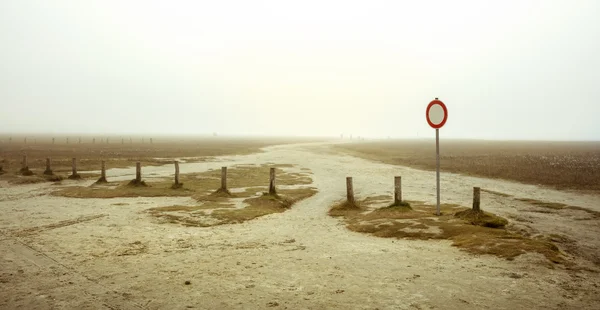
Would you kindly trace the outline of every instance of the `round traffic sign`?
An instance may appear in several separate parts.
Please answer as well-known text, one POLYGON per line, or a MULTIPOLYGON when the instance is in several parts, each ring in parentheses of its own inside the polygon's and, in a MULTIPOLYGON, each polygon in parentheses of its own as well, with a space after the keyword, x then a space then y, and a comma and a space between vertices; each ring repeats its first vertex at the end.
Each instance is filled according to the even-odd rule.
POLYGON ((433 128, 438 129, 442 127, 446 123, 448 115, 447 109, 444 103, 436 98, 432 101, 431 101, 427 107, 426 112, 426 118, 429 125, 433 128))

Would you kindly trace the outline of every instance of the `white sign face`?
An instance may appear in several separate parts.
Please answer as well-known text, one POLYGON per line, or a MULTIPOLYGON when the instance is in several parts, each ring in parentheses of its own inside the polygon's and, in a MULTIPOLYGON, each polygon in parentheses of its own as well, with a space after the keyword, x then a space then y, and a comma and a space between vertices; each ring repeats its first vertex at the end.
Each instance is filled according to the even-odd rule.
POLYGON ((429 110, 428 114, 428 118, 433 125, 438 125, 444 121, 445 115, 444 110, 441 105, 437 104, 433 104, 429 110))

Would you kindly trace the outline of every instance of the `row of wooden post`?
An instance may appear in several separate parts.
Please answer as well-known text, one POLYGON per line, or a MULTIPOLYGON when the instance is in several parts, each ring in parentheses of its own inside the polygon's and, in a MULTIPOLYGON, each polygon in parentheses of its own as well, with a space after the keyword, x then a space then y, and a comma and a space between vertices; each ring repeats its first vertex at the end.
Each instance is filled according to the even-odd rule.
MULTIPOLYGON (((269 194, 276 194, 275 182, 276 172, 275 168, 270 168, 269 194)), ((227 167, 221 167, 221 189, 227 190, 227 167)), ((76 158, 72 158, 72 174, 67 178, 72 179, 79 179, 81 178, 77 171, 77 162, 76 158)), ((97 183, 103 183, 107 182, 106 175, 106 168, 105 161, 101 160, 101 176, 97 183)), ((175 171, 174 186, 181 186, 179 175, 180 173, 178 161, 174 161, 175 171)), ((136 175, 135 180, 138 184, 142 182, 141 167, 141 163, 136 161, 136 175)), ((51 159, 46 157, 46 168, 43 174, 46 175, 53 175, 53 172, 51 168, 51 159)), ((24 155, 23 158, 21 172, 25 171, 29 171, 27 155, 24 155)))
MULTIPOLYGON (((402 197, 401 178, 400 176, 394 176, 394 205, 399 205, 402 201, 402 197)), ((346 179, 347 197, 347 201, 350 203, 355 204, 354 190, 353 185, 353 181, 352 177, 347 177, 346 179)), ((472 209, 475 211, 480 211, 480 187, 473 187, 473 200, 472 209)))
MULTIPOLYGON (((101 139, 101 143, 105 143, 104 142, 105 141, 106 144, 109 144, 109 139, 111 139, 107 137, 106 139, 107 140, 101 139)), ((70 144, 70 140, 67 136, 66 140, 66 144, 70 144)), ((79 136, 78 140, 78 144, 82 144, 82 140, 79 136)), ((153 138, 149 138, 150 144, 153 144, 153 138)), ((55 144, 56 139, 54 138, 52 138, 52 144, 55 144)), ((92 141, 93 144, 97 143, 96 142, 96 138, 93 138, 92 141)), ((24 144, 27 144, 27 138, 23 138, 25 139, 23 140, 24 144)), ((12 143, 12 138, 9 138, 9 144, 12 143)), ((121 144, 124 144, 124 138, 121 139, 121 144)), ((37 139, 34 139, 34 144, 37 144, 37 139)), ((130 141, 128 142, 132 143, 132 138, 129 138, 130 141)), ((142 143, 144 143, 144 138, 142 138, 142 143)))

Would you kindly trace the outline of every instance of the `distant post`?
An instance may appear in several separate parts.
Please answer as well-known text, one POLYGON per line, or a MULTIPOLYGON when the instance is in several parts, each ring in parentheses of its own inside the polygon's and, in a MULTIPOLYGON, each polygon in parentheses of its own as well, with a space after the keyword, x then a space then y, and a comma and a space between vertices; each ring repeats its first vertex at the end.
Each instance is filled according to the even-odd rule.
POLYGON ((23 155, 22 163, 22 167, 21 170, 23 171, 28 170, 28 164, 27 155, 23 155))
POLYGON ((346 178, 347 194, 347 201, 352 204, 356 203, 355 202, 353 187, 353 182, 352 177, 348 177, 346 178))
POLYGON ((71 175, 67 178, 72 179, 81 179, 81 176, 77 173, 76 158, 72 158, 72 175, 71 175))
POLYGON ((24 143, 27 144, 27 138, 25 136, 24 141, 24 143))
POLYGON ((480 187, 473 187, 473 201, 472 210, 475 211, 481 211, 480 206, 480 187))
POLYGON ((29 170, 27 158, 27 155, 23 155, 22 167, 20 170, 21 175, 28 176, 34 175, 33 174, 33 172, 29 170))
POLYGON ((55 138, 52 138, 52 144, 55 144, 55 138))
POLYGON ((44 172, 42 173, 45 175, 53 175, 53 171, 51 169, 51 160, 50 158, 46 158, 46 168, 44 172))
POLYGON ((276 194, 275 181, 276 173, 276 169, 272 167, 271 169, 270 167, 270 176, 269 189, 269 193, 270 195, 274 195, 276 194))
POLYGON ((69 144, 69 139, 67 136, 66 140, 66 144, 69 144))
POLYGON ((96 139, 94 137, 92 143, 95 144, 96 139))
POLYGON ((394 196, 394 205, 400 205, 400 204, 402 201, 402 195, 401 180, 401 176, 395 176, 394 181, 394 187, 395 191, 394 196))

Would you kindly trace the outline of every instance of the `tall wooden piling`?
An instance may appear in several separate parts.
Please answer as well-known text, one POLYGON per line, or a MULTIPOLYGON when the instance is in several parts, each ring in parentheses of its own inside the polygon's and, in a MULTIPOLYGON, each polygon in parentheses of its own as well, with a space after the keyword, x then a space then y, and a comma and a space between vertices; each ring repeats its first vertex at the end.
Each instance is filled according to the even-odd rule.
POLYGON ((106 169, 105 162, 103 159, 101 162, 101 177, 95 182, 99 184, 102 183, 107 183, 106 174, 106 169))
POLYGON ((402 201, 402 195, 401 180, 401 176, 395 176, 394 179, 394 190, 395 188, 394 197, 394 205, 400 205, 402 201))
POLYGON ((270 168, 270 176, 269 189, 269 193, 270 195, 274 195, 276 194, 275 181, 276 173, 276 169, 274 168, 270 168))
POLYGON ((473 203, 472 210, 475 211, 481 211, 480 206, 480 187, 473 187, 473 203))
POLYGON ((227 191, 227 167, 222 167, 221 170, 221 186, 220 190, 227 191))
POLYGON ((350 203, 354 204, 355 202, 354 194, 352 177, 348 177, 346 178, 347 196, 347 201, 350 203))
POLYGON ((135 180, 137 183, 141 183, 142 179, 141 181, 141 164, 140 162, 136 162, 136 178, 135 180))
POLYGON ((172 186, 173 189, 181 188, 183 184, 179 182, 179 174, 180 172, 179 167, 179 163, 178 161, 174 161, 175 171, 174 183, 172 186))

